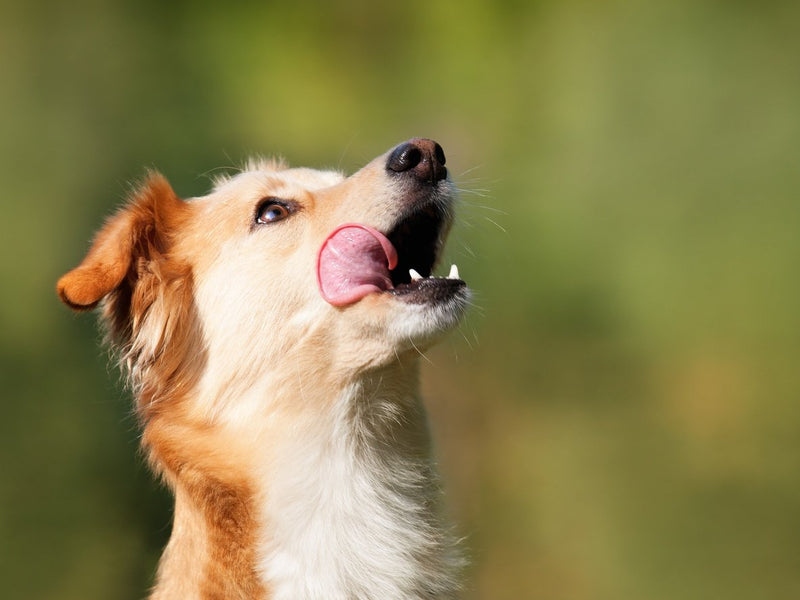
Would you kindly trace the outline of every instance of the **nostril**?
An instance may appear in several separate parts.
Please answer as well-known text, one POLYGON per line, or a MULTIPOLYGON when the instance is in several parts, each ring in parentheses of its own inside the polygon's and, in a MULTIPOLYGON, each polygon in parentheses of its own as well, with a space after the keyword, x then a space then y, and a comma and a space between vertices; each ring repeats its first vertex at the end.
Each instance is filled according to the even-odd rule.
POLYGON ((397 172, 403 172, 414 168, 422 161, 422 152, 418 147, 411 143, 404 143, 397 147, 390 155, 387 162, 387 169, 397 172))
POLYGON ((442 165, 446 165, 446 158, 444 152, 442 148, 439 144, 434 142, 434 157, 436 161, 442 165))
POLYGON ((447 170, 445 166, 446 158, 442 147, 431 139, 415 138, 396 147, 390 154, 387 160, 386 169, 395 173, 408 173, 418 179, 431 183, 435 183, 447 177, 447 170))

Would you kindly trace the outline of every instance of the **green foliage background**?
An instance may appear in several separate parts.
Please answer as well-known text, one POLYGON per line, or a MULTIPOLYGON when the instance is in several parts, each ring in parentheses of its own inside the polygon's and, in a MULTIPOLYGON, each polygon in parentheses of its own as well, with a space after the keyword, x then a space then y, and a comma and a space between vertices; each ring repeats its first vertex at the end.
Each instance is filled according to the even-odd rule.
POLYGON ((249 154, 283 154, 291 163, 352 170, 405 138, 422 135, 441 141, 464 202, 448 253, 476 291, 476 308, 465 325, 429 355, 424 377, 451 506, 473 556, 468 598, 594 600, 800 598, 800 284, 797 277, 800 254, 800 4, 795 2, 554 0, 358 2, 0 1, 0 241, 0 575, 5 597, 49 600, 142 598, 169 527, 169 502, 136 456, 137 434, 128 399, 100 349, 93 317, 72 315, 55 299, 54 281, 81 258, 94 231, 148 166, 162 170, 182 196, 203 194, 215 169, 239 165, 249 154))

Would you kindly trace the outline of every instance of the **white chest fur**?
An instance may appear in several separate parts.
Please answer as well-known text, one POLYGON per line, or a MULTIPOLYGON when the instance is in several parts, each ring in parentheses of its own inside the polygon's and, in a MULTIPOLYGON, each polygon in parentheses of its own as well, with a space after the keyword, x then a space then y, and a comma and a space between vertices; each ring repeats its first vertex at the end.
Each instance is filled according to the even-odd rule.
POLYGON ((297 430, 281 447, 279 464, 273 468, 263 504, 267 524, 261 551, 261 572, 274 600, 454 598, 457 586, 455 582, 460 561, 454 543, 437 513, 439 490, 437 477, 429 456, 424 414, 417 398, 367 398, 361 389, 355 386, 340 397, 327 413, 309 427, 297 430))

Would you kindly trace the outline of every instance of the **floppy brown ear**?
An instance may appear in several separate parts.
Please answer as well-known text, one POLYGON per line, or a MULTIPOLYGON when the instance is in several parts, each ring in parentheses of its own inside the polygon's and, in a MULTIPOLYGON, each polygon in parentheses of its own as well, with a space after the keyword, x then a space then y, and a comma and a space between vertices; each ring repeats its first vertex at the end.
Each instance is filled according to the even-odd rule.
POLYGON ((80 265, 60 278, 57 284, 57 292, 62 301, 71 308, 79 311, 92 309, 105 297, 118 288, 126 279, 140 255, 161 251, 166 243, 165 237, 184 204, 176 195, 164 177, 157 173, 153 173, 125 207, 108 221, 96 236, 88 253, 80 265))

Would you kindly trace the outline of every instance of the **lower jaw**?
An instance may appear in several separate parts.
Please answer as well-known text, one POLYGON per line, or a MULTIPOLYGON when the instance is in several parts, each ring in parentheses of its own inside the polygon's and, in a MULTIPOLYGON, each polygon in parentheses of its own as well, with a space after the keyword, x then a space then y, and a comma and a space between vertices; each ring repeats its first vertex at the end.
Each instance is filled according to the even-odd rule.
POLYGON ((404 300, 404 301, 419 304, 434 304, 446 301, 454 297, 461 290, 466 288, 466 284, 463 280, 446 278, 429 277, 408 283, 400 284, 393 289, 386 292, 404 300))

